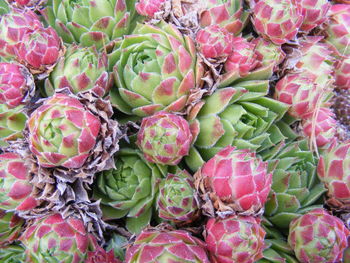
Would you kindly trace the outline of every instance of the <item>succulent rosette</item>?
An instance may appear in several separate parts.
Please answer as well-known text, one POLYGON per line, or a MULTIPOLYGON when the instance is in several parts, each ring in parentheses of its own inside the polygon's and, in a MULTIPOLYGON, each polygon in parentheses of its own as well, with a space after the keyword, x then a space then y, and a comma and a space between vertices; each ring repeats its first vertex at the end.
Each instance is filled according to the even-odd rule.
POLYGON ((233 46, 233 49, 231 53, 228 57, 224 65, 225 74, 223 78, 225 79, 229 78, 231 82, 237 79, 242 78, 246 76, 256 67, 258 63, 255 52, 254 53, 255 46, 253 43, 249 42, 244 38, 240 37, 235 37, 232 42, 233 46))
POLYGON ((143 153, 146 160, 153 163, 169 165, 177 165, 186 154, 187 156, 192 142, 192 135, 187 121, 183 117, 162 111, 143 119, 141 125, 137 138, 137 144, 143 153))
POLYGON ((285 57, 285 54, 281 47, 281 46, 273 44, 273 43, 260 37, 259 37, 252 40, 251 42, 255 47, 255 57, 257 61, 257 64, 253 71, 248 76, 249 79, 269 79, 278 68, 278 65, 281 64, 285 57))
POLYGON ((73 44, 67 50, 64 57, 58 63, 50 75, 50 78, 45 81, 45 88, 47 95, 51 96, 55 90, 68 87, 72 93, 76 94, 83 91, 90 90, 101 97, 109 90, 109 75, 107 71, 108 69, 107 56, 105 52, 98 52, 95 47, 89 47, 83 48, 73 44))
POLYGON ((68 218, 64 218, 61 214, 57 213, 41 218, 35 220, 31 226, 27 227, 25 232, 22 235, 20 239, 25 246, 26 262, 34 262, 43 263, 52 262, 53 258, 57 261, 67 263, 84 263, 87 256, 88 249, 91 241, 89 235, 86 230, 83 221, 80 219, 72 217, 68 218))
POLYGON ((112 54, 110 58, 110 65, 114 66, 114 71, 116 78, 116 83, 118 87, 111 90, 111 100, 115 107, 126 114, 132 114, 140 116, 148 116, 162 110, 170 112, 179 112, 184 111, 189 101, 189 96, 200 88, 202 73, 202 67, 199 63, 196 57, 196 49, 193 41, 188 35, 182 35, 174 25, 161 22, 155 26, 148 24, 138 24, 132 35, 126 37, 118 43, 117 47, 112 54))
POLYGON ((260 219, 250 216, 233 216, 224 219, 214 218, 210 218, 205 227, 205 241, 213 263, 226 262, 249 263, 253 263, 262 258, 263 256, 265 231, 260 225, 260 219))
POLYGON ((158 192, 158 184, 160 179, 167 173, 166 169, 148 162, 144 159, 139 151, 123 148, 117 154, 115 164, 116 168, 105 171, 97 175, 94 190, 94 195, 95 199, 101 199, 101 202, 104 206, 104 219, 108 219, 121 218, 127 215, 126 222, 129 231, 136 233, 141 231, 150 221, 152 214, 152 208, 156 201, 156 196, 158 192))
POLYGON ((350 89, 350 55, 348 56, 347 56, 343 59, 335 63, 335 73, 334 71, 335 79, 335 84, 338 88, 345 89, 350 89))
POLYGON ((228 32, 225 28, 222 28, 217 25, 210 25, 198 31, 196 37, 196 42, 199 50, 205 58, 210 59, 226 59, 232 52, 234 44, 234 38, 232 34, 228 32))
POLYGON ((24 36, 28 30, 35 30, 44 27, 35 13, 31 11, 26 11, 26 12, 14 9, 10 12, 2 16, 0 20, 0 54, 1 58, 7 60, 15 58, 16 54, 16 45, 21 42, 23 42, 24 36))
POLYGON ((82 167, 88 157, 91 150, 95 147, 98 135, 101 128, 101 123, 98 117, 88 110, 84 106, 79 100, 62 93, 58 93, 44 101, 43 105, 34 111, 28 120, 29 137, 30 147, 31 151, 35 154, 38 159, 39 164, 45 167, 49 167, 62 166, 68 168, 78 168, 82 167))
POLYGON ((327 14, 331 6, 331 5, 328 0, 301 0, 302 11, 303 17, 304 15, 302 26, 301 24, 300 30, 307 32, 309 32, 316 27, 319 26, 327 20, 327 14))
POLYGON ((18 216, 13 212, 6 212, 2 210, 0 210, 0 247, 4 246, 7 243, 9 243, 15 240, 19 237, 21 232, 21 228, 24 223, 24 220, 18 216))
POLYGON ((19 106, 15 108, 10 109, 4 104, 0 104, 0 146, 7 146, 9 141, 14 141, 18 139, 23 137, 23 132, 27 118, 26 114, 23 113, 23 106, 19 106))
POLYGON ((348 244, 347 239, 350 233, 350 232, 345 226, 343 222, 338 218, 329 214, 325 209, 315 209, 300 217, 293 220, 290 225, 288 241, 294 251, 296 256, 301 263, 324 263, 329 262, 333 263, 337 262, 341 262, 344 251, 348 244))
POLYGON ((281 148, 280 150, 275 152, 270 156, 268 161, 269 165, 269 169, 273 174, 272 185, 268 200, 265 205, 265 209, 264 214, 267 219, 273 223, 274 227, 285 229, 289 228, 289 223, 295 218, 299 217, 300 215, 321 205, 318 201, 326 190, 321 182, 318 180, 316 171, 317 161, 313 154, 309 149, 307 140, 302 140, 289 143, 281 148))
POLYGON ((326 29, 327 34, 326 41, 334 47, 335 51, 337 51, 339 56, 346 55, 350 55, 350 6, 346 4, 334 4, 330 9, 329 14, 328 12, 329 20, 328 26, 326 29))
POLYGON ((65 51, 62 40, 59 37, 53 28, 49 27, 50 28, 40 28, 33 30, 28 30, 23 36, 22 41, 17 44, 16 49, 16 58, 20 63, 24 65, 29 69, 32 74, 46 74, 50 73, 58 61, 63 55, 65 51))
POLYGON ((239 35, 248 21, 249 16, 248 12, 243 9, 243 0, 212 0, 208 1, 204 1, 204 5, 203 10, 200 11, 199 18, 201 27, 206 27, 212 25, 218 25, 231 33, 235 35, 239 35))
POLYGON ((303 119, 313 113, 316 109, 324 100, 323 98, 326 94, 322 94, 322 87, 315 82, 313 76, 309 74, 297 73, 291 73, 286 75, 277 82, 275 88, 274 98, 279 101, 283 102, 290 105, 290 107, 288 111, 290 115, 298 119, 303 119))
POLYGON ((159 217, 179 224, 184 223, 188 223, 195 220, 198 214, 198 210, 199 206, 194 188, 194 179, 187 171, 183 170, 175 174, 168 174, 166 178, 161 181, 159 185, 159 194, 157 204, 158 211, 159 217))
POLYGON ((28 211, 34 208, 40 204, 35 198, 33 192, 33 186, 30 182, 31 178, 33 175, 29 168, 27 162, 19 154, 11 153, 4 153, 0 155, 0 209, 20 212, 24 211, 28 211))
POLYGON ((156 13, 162 11, 162 8, 166 0, 140 0, 135 6, 135 8, 139 15, 146 16, 150 18, 153 18, 156 13))
POLYGON ((295 70, 300 72, 306 76, 310 78, 310 74, 314 75, 315 81, 323 87, 328 88, 330 84, 334 83, 333 74, 334 69, 333 66, 333 52, 329 44, 322 42, 323 37, 315 36, 306 36, 306 37, 299 39, 300 46, 299 50, 300 54, 296 60, 296 62, 292 55, 292 64, 295 64, 295 70))
POLYGON ((315 110, 315 112, 311 113, 307 116, 305 121, 303 121, 302 125, 303 133, 308 137, 310 141, 314 146, 327 148, 327 145, 332 142, 336 134, 337 126, 337 122, 334 114, 331 109, 322 107, 315 110))
POLYGON ((27 101, 33 96, 34 90, 35 88, 33 76, 30 73, 24 66, 16 63, 8 63, 4 62, 0 64, 0 103, 5 104, 10 108, 14 108, 27 101))
POLYGON ((260 157, 257 157, 255 153, 245 149, 241 150, 234 148, 236 147, 227 146, 202 166, 195 174, 195 186, 205 204, 202 207, 205 213, 213 217, 215 214, 223 216, 238 213, 244 215, 250 215, 257 214, 263 208, 271 189, 272 179, 272 174, 267 172, 268 163, 263 161, 260 157))
POLYGON ((211 96, 205 98, 202 103, 197 104, 193 109, 189 116, 191 130, 194 135, 194 144, 191 148, 188 156, 184 158, 187 164, 192 171, 197 171, 203 163, 213 157, 215 154, 228 145, 234 146, 240 149, 250 149, 259 152, 261 152, 275 146, 286 138, 276 124, 288 110, 288 105, 273 99, 266 97, 268 93, 268 81, 246 81, 224 88, 217 89, 211 96))
POLYGON ((42 8, 43 8, 47 1, 48 0, 7 0, 8 3, 14 7, 20 9, 25 9, 38 10, 42 8))
POLYGON ((259 1, 251 0, 251 6, 253 13, 253 22, 255 29, 260 35, 278 45, 286 43, 292 40, 296 37, 297 33, 303 22, 302 8, 300 0, 275 0, 259 1))
POLYGON ((77 43, 83 46, 95 46, 99 49, 108 44, 113 40, 128 33, 129 31, 131 19, 130 12, 134 5, 134 0, 130 1, 122 0, 101 0, 97 1, 81 0, 76 1, 68 0, 53 0, 42 13, 48 22, 58 33, 65 43, 77 43))
POLYGON ((205 248, 205 244, 197 238, 192 236, 190 233, 183 230, 150 229, 145 229, 136 238, 135 243, 127 249, 126 256, 126 263, 160 262, 171 262, 194 263, 210 263, 205 248))
POLYGON ((345 206, 350 205, 350 184, 348 179, 347 168, 350 161, 350 141, 347 141, 338 143, 334 141, 321 156, 317 169, 318 175, 320 179, 325 185, 328 190, 329 202, 332 206, 340 207, 344 205, 345 206))

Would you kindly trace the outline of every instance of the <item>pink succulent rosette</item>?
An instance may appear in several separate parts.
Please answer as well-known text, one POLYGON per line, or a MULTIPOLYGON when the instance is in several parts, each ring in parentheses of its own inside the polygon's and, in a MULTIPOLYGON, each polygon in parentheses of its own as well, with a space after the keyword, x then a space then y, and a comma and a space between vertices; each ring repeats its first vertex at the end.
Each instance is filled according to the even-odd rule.
POLYGON ((33 190, 33 186, 30 182, 32 176, 33 176, 26 162, 20 155, 13 153, 5 153, 0 155, 0 209, 5 210, 28 211, 36 207, 39 203, 35 198, 32 192, 33 190))
POLYGON ((328 190, 328 196, 329 198, 328 203, 336 207, 342 207, 350 205, 350 187, 349 174, 347 173, 348 165, 350 158, 350 141, 340 142, 339 143, 335 139, 328 149, 320 156, 320 158, 317 169, 318 175, 320 179, 325 185, 328 190))
POLYGON ((327 0, 301 0, 302 12, 304 19, 303 17, 303 22, 300 28, 300 30, 307 32, 310 32, 311 30, 325 22, 326 22, 327 18, 327 14, 331 6, 331 3, 327 0))
POLYGON ((2 16, 0 22, 0 56, 6 59, 12 59, 16 57, 17 44, 23 41, 24 37, 28 30, 36 30, 44 27, 43 26, 38 17, 34 12, 30 11, 23 11, 14 9, 10 12, 2 16))
POLYGON ((334 114, 331 109, 322 107, 317 109, 313 112, 309 114, 305 117, 305 121, 302 124, 302 128, 304 133, 309 139, 313 145, 315 143, 317 147, 326 147, 330 143, 331 143, 335 136, 336 132, 336 127, 337 123, 334 114))
POLYGON ((289 111, 288 111, 290 115, 298 119, 304 119, 308 116, 314 112, 317 106, 320 102, 322 94, 321 91, 321 87, 313 81, 313 76, 300 73, 294 73, 288 74, 278 81, 275 87, 275 92, 274 97, 275 99, 290 105, 289 111))
POLYGON ((249 42, 245 39, 241 37, 234 37, 232 44, 233 44, 233 50, 228 57, 226 63, 225 61, 224 68, 226 73, 224 78, 230 78, 231 82, 235 79, 241 78, 247 76, 259 63, 257 59, 257 55, 254 50, 255 50, 255 44, 249 42))
POLYGON ((56 93, 53 97, 46 99, 42 105, 32 113, 27 123, 29 134, 28 138, 30 145, 30 149, 37 158, 40 165, 44 167, 53 167, 62 166, 68 168, 78 168, 82 167, 85 161, 94 147, 101 127, 101 123, 98 117, 84 107, 84 106, 78 99, 62 93, 56 93))
POLYGON ((338 218, 329 214, 325 209, 315 209, 308 212, 302 216, 293 220, 290 225, 289 230, 288 243, 294 251, 296 256, 301 263, 319 263, 321 262, 334 263, 342 261, 343 253, 348 244, 347 238, 350 234, 350 231, 345 226, 343 222, 338 218))
POLYGON ((63 218, 62 214, 59 213, 36 219, 31 226, 30 225, 22 235, 20 239, 26 248, 26 256, 27 262, 46 262, 45 259, 50 252, 50 256, 61 262, 69 262, 84 263, 88 252, 88 248, 91 243, 90 237, 85 228, 84 223, 81 219, 72 217, 68 218, 63 218))
POLYGON ((63 55, 65 51, 62 41, 56 32, 53 28, 49 27, 50 28, 40 28, 33 30, 28 30, 23 36, 22 41, 17 44, 16 49, 16 53, 17 59, 20 63, 25 65, 29 69, 32 74, 50 73, 53 69, 56 64, 63 55))
POLYGON ((252 263, 257 261, 263 257, 262 253, 265 247, 264 238, 266 233, 260 225, 260 219, 250 216, 233 216, 224 219, 214 218, 210 218, 206 225, 205 232, 205 240, 207 248, 210 253, 212 263, 252 263))
POLYGON ((327 35, 326 40, 329 44, 331 44, 334 49, 337 53, 338 56, 350 55, 350 5, 346 4, 336 4, 332 6, 328 14, 329 18, 328 27, 327 25, 326 31, 327 35))
POLYGON ((145 229, 136 238, 135 243, 126 250, 126 263, 162 262, 178 262, 201 263, 208 263, 210 262, 207 255, 204 242, 194 237, 190 233, 183 230, 175 230, 171 231, 159 229, 145 229))
POLYGON ((196 36, 196 41, 200 51, 206 59, 224 59, 228 57, 232 52, 234 45, 233 39, 233 35, 224 28, 222 28, 216 25, 212 25, 200 30, 199 30, 196 36))
POLYGON ((19 64, 15 63, 8 63, 4 62, 0 64, 0 103, 5 104, 10 108, 17 107, 25 102, 26 98, 30 98, 33 93, 35 86, 33 77, 27 69, 23 66, 19 64))
POLYGON ((212 216, 216 214, 223 215, 233 214, 237 213, 245 215, 250 215, 258 213, 264 206, 271 188, 272 180, 272 174, 267 172, 267 163, 262 161, 255 153, 248 150, 241 150, 231 146, 227 146, 201 167, 194 176, 196 181, 195 186, 205 203, 202 208, 208 214, 212 216))
POLYGON ((166 0, 141 0, 135 5, 136 10, 140 15, 150 17, 148 18, 152 18, 155 14, 156 13, 161 11, 162 9, 162 4, 163 6, 166 0))
POLYGON ((148 161, 154 163, 172 165, 176 165, 180 162, 182 158, 188 154, 192 141, 192 135, 187 121, 182 117, 174 114, 161 111, 151 116, 143 119, 141 125, 137 138, 137 144, 148 161))
POLYGON ((260 35, 278 45, 286 43, 295 38, 297 34, 299 29, 303 22, 302 8, 300 0, 273 0, 257 1, 251 0, 251 6, 253 13, 253 23, 256 30, 260 35))
POLYGON ((202 28, 212 25, 217 25, 225 29, 236 36, 240 34, 244 27, 248 23, 249 14, 243 7, 243 0, 210 0, 206 1, 201 1, 204 7, 199 13, 199 21, 202 28))

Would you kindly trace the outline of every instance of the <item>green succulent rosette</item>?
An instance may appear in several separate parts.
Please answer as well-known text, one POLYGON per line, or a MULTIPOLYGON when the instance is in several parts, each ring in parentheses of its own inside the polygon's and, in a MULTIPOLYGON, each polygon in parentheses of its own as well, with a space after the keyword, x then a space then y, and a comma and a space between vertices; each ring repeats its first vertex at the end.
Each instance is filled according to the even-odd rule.
POLYGON ((185 157, 185 161, 192 171, 196 171, 203 163, 211 158, 218 152, 225 147, 229 145, 235 146, 239 149, 249 149, 260 153, 278 145, 282 141, 286 138, 280 127, 277 123, 281 119, 288 109, 288 105, 270 98, 266 97, 269 90, 269 81, 262 80, 246 81, 224 88, 217 89, 211 96, 205 98, 202 102, 197 104, 193 109, 189 116, 191 132, 196 136, 193 147, 191 147, 189 155, 185 157))
POLYGON ((160 179, 166 176, 168 168, 147 162, 140 151, 123 148, 117 154, 115 160, 115 169, 104 171, 96 176, 94 188, 94 199, 101 199, 103 214, 105 220, 126 217, 126 225, 129 231, 135 233, 139 233, 150 221, 158 192, 160 179))
POLYGON ((25 249, 22 246, 22 245, 13 244, 5 247, 0 247, 0 257, 1 263, 21 263, 26 262, 25 259, 25 252, 24 254, 25 249))
POLYGON ((284 145, 272 156, 267 160, 269 164, 269 170, 273 172, 273 179, 272 188, 268 200, 265 205, 265 211, 264 215, 276 226, 284 229, 288 229, 290 222, 294 219, 307 212, 316 208, 322 207, 322 201, 319 203, 317 202, 326 190, 323 184, 318 180, 316 170, 317 164, 317 160, 309 148, 307 140, 300 140, 284 145))
POLYGON ((95 46, 99 49, 108 44, 112 41, 120 37, 129 33, 131 20, 131 14, 134 10, 135 0, 100 0, 96 1, 84 0, 52 0, 44 10, 42 13, 49 25, 51 25, 58 33, 65 43, 78 43, 83 46, 95 46))
POLYGON ((109 80, 107 57, 106 52, 98 52, 95 47, 83 47, 73 44, 68 47, 64 57, 57 64, 51 73, 49 78, 45 82, 45 91, 48 96, 52 96, 57 89, 68 87, 72 93, 76 94, 83 91, 90 90, 100 97, 104 96, 108 90, 110 81, 109 80))
POLYGON ((162 110, 169 112, 179 112, 184 111, 189 102, 190 95, 198 91, 200 86, 203 69, 197 58, 195 44, 193 40, 188 36, 182 34, 174 25, 161 21, 157 25, 145 24, 138 24, 132 34, 118 42, 115 49, 109 57, 110 69, 113 68, 115 76, 117 88, 112 89, 110 94, 113 105, 119 110, 129 115, 148 116, 162 110))
POLYGON ((161 218, 176 223, 189 223, 196 219, 198 215, 198 211, 199 205, 196 196, 193 177, 185 170, 179 172, 176 174, 168 174, 166 178, 162 180, 159 186, 159 195, 157 205, 159 216, 161 218))
POLYGON ((19 138, 23 138, 23 132, 27 118, 27 116, 22 112, 23 108, 23 106, 19 106, 15 108, 10 109, 4 104, 0 104, 0 146, 6 146, 8 145, 8 141, 14 141, 18 139, 19 138))

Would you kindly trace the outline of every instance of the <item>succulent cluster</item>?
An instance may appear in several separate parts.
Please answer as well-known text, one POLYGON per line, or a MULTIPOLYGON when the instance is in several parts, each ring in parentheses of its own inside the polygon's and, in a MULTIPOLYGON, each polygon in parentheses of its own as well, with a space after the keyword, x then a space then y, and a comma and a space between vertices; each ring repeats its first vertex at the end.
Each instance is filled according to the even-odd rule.
POLYGON ((350 263, 350 185, 349 181, 350 147, 350 0, 21 0, 0 0, 0 262, 9 263, 181 263, 350 263))

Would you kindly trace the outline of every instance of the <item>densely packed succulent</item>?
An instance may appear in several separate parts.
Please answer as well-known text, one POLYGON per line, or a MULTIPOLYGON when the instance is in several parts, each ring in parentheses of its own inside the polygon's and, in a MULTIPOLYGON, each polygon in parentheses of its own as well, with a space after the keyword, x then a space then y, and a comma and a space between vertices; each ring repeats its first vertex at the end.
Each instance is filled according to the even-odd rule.
POLYGON ((198 200, 195 193, 194 186, 194 181, 192 177, 188 172, 184 170, 175 174, 168 174, 166 178, 162 180, 159 186, 160 189, 157 204, 158 209, 159 213, 159 217, 169 221, 181 224, 184 223, 190 223, 198 217, 199 213, 198 200))
POLYGON ((182 36, 180 32, 174 25, 162 22, 156 26, 147 24, 143 25, 139 24, 133 32, 133 34, 125 38, 118 44, 116 49, 112 54, 110 60, 110 64, 114 66, 114 71, 118 88, 111 91, 111 102, 121 111, 128 114, 134 114, 140 116, 147 116, 159 111, 163 110, 171 112, 177 112, 184 111, 189 102, 189 96, 199 88, 201 75, 201 68, 196 57, 194 41, 188 36, 182 36))
POLYGON ((181 263, 329 263, 350 262, 350 246, 347 242, 350 225, 350 186, 347 180, 350 150, 350 0, 40 0, 0 0, 0 262, 9 263, 144 263, 148 262, 181 263))
POLYGON ((198 170, 203 163, 211 158, 218 152, 228 145, 234 146, 240 149, 248 149, 260 152, 276 145, 285 138, 279 129, 275 124, 283 115, 288 109, 287 104, 272 99, 265 96, 268 92, 268 81, 245 81, 230 87, 219 89, 210 96, 206 98, 203 104, 198 104, 190 118, 193 119, 191 123, 191 129, 195 137, 194 145, 190 150, 189 156, 185 158, 187 165, 194 171, 198 170))
POLYGON ((0 63, 0 103, 6 105, 10 108, 13 108, 25 103, 33 96, 34 90, 34 81, 33 77, 30 73, 27 68, 21 65, 14 63, 0 63))
POLYGON ((290 225, 290 233, 288 238, 288 242, 295 252, 296 256, 301 263, 332 262, 338 262, 342 260, 342 254, 348 243, 347 238, 350 233, 341 220, 329 214, 323 209, 315 209, 300 217, 293 220, 290 225))
POLYGON ((86 48, 82 48, 76 45, 71 45, 67 50, 63 59, 60 60, 50 75, 50 79, 47 79, 45 88, 47 95, 52 96, 55 90, 68 87, 74 94, 88 90, 91 90, 101 97, 105 95, 109 88, 109 75, 107 71, 107 55, 103 52, 98 52, 95 47, 86 48))
POLYGON ((52 262, 53 259, 68 263, 72 262, 81 263, 85 262, 90 243, 90 238, 85 228, 83 221, 77 218, 63 218, 61 214, 54 214, 37 220, 32 225, 28 227, 21 237, 21 240, 26 248, 25 252, 27 262, 37 262, 41 263, 52 262))
POLYGON ((202 200, 208 203, 205 206, 206 213, 212 216, 216 214, 223 215, 238 213, 249 215, 257 213, 262 209, 266 201, 271 188, 272 175, 267 172, 267 163, 263 161, 252 152, 248 150, 243 150, 235 149, 235 147, 227 146, 201 167, 194 176, 196 180, 195 185, 201 196, 202 200))
POLYGON ((189 149, 192 143, 192 135, 187 121, 180 116, 165 112, 159 112, 151 116, 143 119, 141 125, 137 138, 137 144, 143 153, 145 158, 150 162, 159 164, 176 165, 181 161, 182 157, 188 155, 189 149))
POLYGON ((46 7, 42 13, 48 22, 57 32, 62 38, 65 43, 77 43, 86 46, 91 46, 95 45, 97 48, 101 48, 117 38, 122 36, 128 33, 131 21, 130 10, 135 1, 117 0, 90 1, 86 0, 71 1, 70 0, 51 0, 52 3, 46 7))
POLYGON ((307 211, 316 207, 318 200, 325 191, 323 184, 318 181, 316 170, 317 160, 313 154, 309 149, 306 139, 301 141, 293 142, 281 147, 281 149, 269 157, 269 169, 273 171, 272 188, 265 206, 264 215, 276 226, 282 228, 288 228, 291 221, 307 211))
POLYGON ((152 215, 152 206, 155 201, 158 190, 157 184, 159 179, 164 176, 164 171, 159 167, 144 160, 141 153, 132 149, 123 149, 118 154, 116 160, 115 169, 108 170, 103 172, 97 176, 96 181, 95 194, 97 198, 102 199, 101 202, 107 206, 104 215, 106 219, 115 218, 121 218, 128 215, 127 224, 129 231, 138 232, 149 223, 152 215))
POLYGON ((13 59, 16 55, 16 45, 22 42, 23 39, 28 30, 35 30, 43 27, 39 19, 34 12, 29 11, 25 12, 17 10, 13 10, 9 13, 1 16, 0 25, 0 54, 2 59, 13 59))
POLYGON ((335 206, 340 206, 344 205, 348 206, 350 203, 350 187, 349 182, 347 179, 348 173, 347 175, 348 164, 350 159, 349 154, 350 142, 348 141, 343 143, 337 144, 334 141, 333 143, 320 158, 320 160, 317 169, 318 175, 320 179, 325 185, 328 190, 329 201, 335 206))
POLYGON ((303 22, 302 7, 300 1, 296 0, 273 0, 261 1, 251 0, 251 6, 253 10, 253 23, 256 30, 259 33, 265 38, 270 40, 274 43, 280 45, 292 40, 296 37, 297 33, 303 22))
POLYGON ((209 263, 204 243, 200 240, 192 236, 190 233, 183 230, 172 230, 174 231, 159 229, 146 229, 136 237, 136 239, 132 246, 127 249, 126 256, 126 263, 158 262, 173 262, 196 263, 209 263))
POLYGON ((84 163, 88 157, 89 153, 96 145, 96 140, 101 128, 100 120, 91 112, 85 108, 83 104, 77 99, 65 94, 55 94, 54 96, 46 100, 42 106, 32 113, 28 121, 30 148, 33 153, 37 156, 39 163, 45 167, 50 167, 61 166, 69 168, 80 168, 84 163))
POLYGON ((264 242, 265 232, 261 226, 259 220, 250 216, 234 216, 223 219, 219 219, 211 218, 207 223, 205 230, 205 241, 211 257, 211 262, 226 262, 249 263, 253 263, 263 257, 262 252, 264 248, 264 242))

